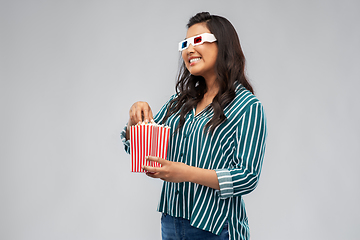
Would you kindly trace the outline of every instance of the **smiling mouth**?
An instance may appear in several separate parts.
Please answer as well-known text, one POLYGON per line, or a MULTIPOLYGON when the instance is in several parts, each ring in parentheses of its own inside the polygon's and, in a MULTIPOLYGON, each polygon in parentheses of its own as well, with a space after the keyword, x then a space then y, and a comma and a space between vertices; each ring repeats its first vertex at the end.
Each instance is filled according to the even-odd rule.
POLYGON ((192 60, 191 58, 189 62, 192 63, 200 60, 202 58, 193 58, 192 60))

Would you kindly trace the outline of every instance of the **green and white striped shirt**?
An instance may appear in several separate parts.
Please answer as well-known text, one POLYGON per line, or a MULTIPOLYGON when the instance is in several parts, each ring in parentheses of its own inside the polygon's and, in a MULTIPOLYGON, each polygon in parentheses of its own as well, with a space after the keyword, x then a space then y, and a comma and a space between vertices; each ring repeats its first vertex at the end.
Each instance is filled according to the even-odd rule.
MULTIPOLYGON (((222 231, 223 225, 228 221, 230 239, 249 239, 249 230, 245 207, 242 196, 254 190, 258 183, 265 151, 265 143, 267 132, 265 114, 261 103, 253 94, 244 88, 240 83, 236 85, 236 98, 223 110, 227 120, 218 126, 213 133, 203 131, 205 125, 213 117, 213 110, 210 105, 195 116, 195 108, 186 115, 185 122, 182 128, 174 133, 180 118, 178 113, 169 117, 164 125, 171 126, 167 161, 181 162, 196 167, 207 169, 215 169, 221 190, 217 190, 197 184, 189 182, 174 183, 164 181, 159 204, 158 211, 177 217, 181 217, 190 220, 190 224, 195 227, 218 234, 222 231)), ((161 109, 154 117, 155 122, 160 123, 166 114, 169 101, 177 96, 175 94, 161 109)), ((126 152, 130 153, 130 142, 126 140, 126 126, 121 136, 124 143, 126 152)))

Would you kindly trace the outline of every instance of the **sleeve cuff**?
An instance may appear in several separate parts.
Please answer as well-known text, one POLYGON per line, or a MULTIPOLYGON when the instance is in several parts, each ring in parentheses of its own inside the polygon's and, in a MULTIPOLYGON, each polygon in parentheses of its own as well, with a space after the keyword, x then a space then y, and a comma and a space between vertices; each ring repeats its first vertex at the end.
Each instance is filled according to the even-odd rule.
POLYGON ((130 154, 130 140, 126 140, 126 134, 127 128, 127 124, 126 124, 123 130, 120 135, 122 142, 123 142, 126 153, 130 154))
POLYGON ((217 191, 217 193, 221 199, 232 197, 234 193, 233 182, 232 177, 229 170, 227 169, 218 169, 214 171, 216 172, 218 179, 220 188, 221 189, 217 191))

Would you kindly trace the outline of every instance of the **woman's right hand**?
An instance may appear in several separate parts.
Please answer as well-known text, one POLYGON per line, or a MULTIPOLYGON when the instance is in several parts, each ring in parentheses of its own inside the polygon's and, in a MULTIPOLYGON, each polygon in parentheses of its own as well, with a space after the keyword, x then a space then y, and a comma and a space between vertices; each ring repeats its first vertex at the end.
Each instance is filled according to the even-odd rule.
POLYGON ((140 101, 135 103, 131 106, 129 113, 129 117, 127 132, 127 139, 129 139, 129 128, 134 125, 138 124, 140 122, 151 122, 149 121, 153 120, 153 116, 152 111, 148 103, 140 101))

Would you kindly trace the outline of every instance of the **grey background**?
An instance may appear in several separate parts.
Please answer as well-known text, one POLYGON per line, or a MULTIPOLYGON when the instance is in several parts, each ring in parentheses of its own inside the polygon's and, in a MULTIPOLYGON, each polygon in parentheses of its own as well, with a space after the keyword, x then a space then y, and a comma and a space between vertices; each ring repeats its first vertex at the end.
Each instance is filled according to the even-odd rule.
POLYGON ((40 1, 0 0, 0 239, 22 240, 27 239, 160 239, 160 214, 156 212, 161 185, 161 180, 150 179, 143 175, 130 173, 129 157, 123 150, 119 134, 128 118, 128 111, 133 102, 140 100, 148 101, 156 113, 173 92, 180 55, 177 51, 177 43, 187 35, 185 26, 190 16, 200 11, 206 11, 227 17, 238 31, 247 61, 247 73, 266 111, 269 131, 267 151, 258 188, 245 198, 253 240, 340 239, 360 239, 360 179, 359 172, 360 126, 359 100, 360 52, 360 1, 264 1, 109 1, 40 1))

